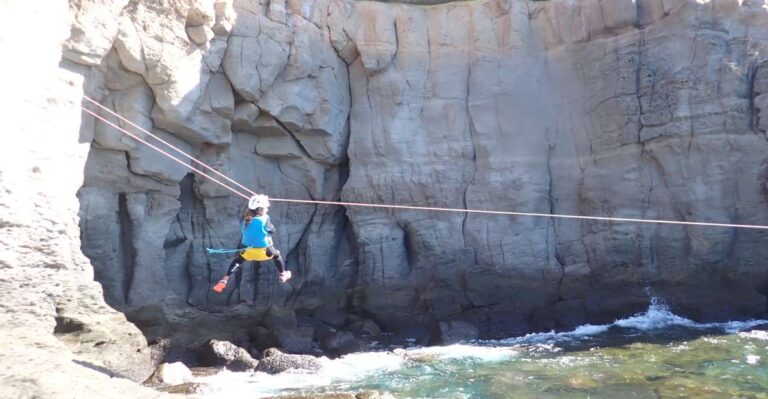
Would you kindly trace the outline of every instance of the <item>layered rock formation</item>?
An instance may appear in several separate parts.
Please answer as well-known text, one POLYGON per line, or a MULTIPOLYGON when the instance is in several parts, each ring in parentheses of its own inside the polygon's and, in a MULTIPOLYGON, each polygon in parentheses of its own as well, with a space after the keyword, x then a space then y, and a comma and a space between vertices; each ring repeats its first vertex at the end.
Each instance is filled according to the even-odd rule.
POLYGON ((587 221, 274 203, 271 214, 278 229, 276 240, 295 276, 288 284, 278 284, 272 266, 245 269, 242 282, 219 296, 209 290, 230 262, 226 256, 206 254, 205 247, 236 247, 239 238, 237 224, 244 200, 80 110, 81 104, 146 139, 131 123, 148 130, 249 188, 278 198, 388 203, 533 212, 768 225, 766 204, 768 109, 768 10, 765 0, 591 0, 569 1, 482 0, 426 6, 337 0, 162 0, 102 2, 83 0, 41 5, 0 5, 0 43, 5 54, 35 54, 22 63, 3 64, 5 130, 14 133, 14 144, 0 146, 0 300, 2 397, 58 397, 77 396, 152 397, 158 394, 130 383, 148 378, 153 365, 145 337, 112 307, 127 313, 150 339, 171 336, 171 347, 225 339, 261 350, 273 344, 295 353, 310 350, 313 339, 333 354, 359 347, 353 335, 378 334, 379 326, 426 342, 451 342, 603 321, 644 308, 652 295, 667 300, 676 312, 699 319, 749 317, 766 314, 766 234, 763 230, 587 221), (15 40, 32 20, 43 33, 15 40), (128 119, 129 124, 83 98, 93 98, 128 119))
MULTIPOLYGON (((489 0, 426 6, 343 1, 167 0, 111 3, 73 2, 75 29, 64 47, 66 61, 88 78, 86 94, 251 189, 278 198, 385 203, 638 218, 766 224, 766 139, 768 103, 768 12, 765 1, 718 0, 558 1, 489 0)), ((228 257, 206 254, 205 247, 235 247, 243 199, 86 115, 82 132, 91 144, 79 197, 83 252, 90 258, 109 304, 128 313, 154 337, 200 326, 198 342, 217 332, 236 335, 215 312, 237 316, 237 328, 260 322, 277 306, 308 316, 330 308, 373 319, 387 329, 420 336, 439 329, 439 322, 465 322, 477 328, 480 338, 603 321, 644 308, 652 295, 668 300, 675 311, 700 319, 765 315, 768 275, 764 266, 766 233, 761 230, 566 220, 275 203, 270 213, 278 229, 276 240, 295 276, 289 284, 278 284, 272 267, 246 268, 240 286, 216 296, 209 289, 227 268, 228 257)), ((138 131, 103 110, 98 113, 121 126, 138 131)), ((297 332, 302 340, 313 335, 311 330, 297 332)))
MULTIPOLYGON (((360 57, 349 57, 352 96, 349 180, 342 189, 346 199, 357 201, 655 219, 765 224, 766 137, 758 116, 764 108, 766 13, 763 2, 707 2, 667 1, 487 2, 424 8, 356 3, 344 48, 355 45, 360 57)), ((356 304, 386 320, 419 317, 466 319, 481 327, 483 335, 572 326, 587 321, 603 321, 645 306, 648 296, 658 295, 670 302, 676 311, 698 319, 748 316, 766 312, 763 231, 530 218, 361 210, 354 208, 349 211, 360 251, 356 304)))

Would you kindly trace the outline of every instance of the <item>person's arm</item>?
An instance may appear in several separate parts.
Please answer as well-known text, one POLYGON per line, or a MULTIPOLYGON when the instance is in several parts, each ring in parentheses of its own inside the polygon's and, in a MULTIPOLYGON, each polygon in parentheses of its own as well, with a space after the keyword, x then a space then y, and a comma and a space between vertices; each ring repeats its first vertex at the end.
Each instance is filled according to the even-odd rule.
POLYGON ((274 225, 271 223, 271 219, 268 217, 267 217, 265 225, 265 227, 267 231, 270 235, 274 235, 276 232, 274 225))

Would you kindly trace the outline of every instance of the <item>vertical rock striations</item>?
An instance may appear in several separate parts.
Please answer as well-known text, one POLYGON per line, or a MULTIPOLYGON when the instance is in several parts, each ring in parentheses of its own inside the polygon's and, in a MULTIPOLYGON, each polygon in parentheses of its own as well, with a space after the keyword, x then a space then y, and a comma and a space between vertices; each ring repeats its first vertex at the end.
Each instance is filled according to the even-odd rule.
MULTIPOLYGON (((638 218, 767 224, 766 187, 768 84, 768 12, 763 1, 714 0, 560 1, 488 0, 424 6, 361 1, 169 0, 130 2, 117 9, 101 7, 119 22, 105 26, 81 25, 65 46, 65 55, 88 72, 91 97, 255 191, 279 198, 330 200, 638 218)), ((329 307, 372 317, 389 329, 404 332, 469 321, 483 338, 608 320, 644 308, 652 295, 666 299, 674 310, 699 319, 757 316, 766 312, 765 232, 760 230, 566 220, 275 203, 271 213, 278 230, 276 240, 295 276, 289 284, 277 284, 272 267, 247 268, 239 287, 217 296, 209 291, 230 260, 205 254, 204 248, 236 246, 242 199, 101 123, 85 117, 83 132, 93 137, 79 194, 84 253, 91 259, 108 303, 156 327, 162 317, 178 323, 190 306, 208 312, 228 311, 259 318, 274 304, 308 315, 329 307)), ((80 22, 94 17, 83 2, 72 3, 80 22)), ((125 127, 130 126, 101 110, 101 114, 125 127)))

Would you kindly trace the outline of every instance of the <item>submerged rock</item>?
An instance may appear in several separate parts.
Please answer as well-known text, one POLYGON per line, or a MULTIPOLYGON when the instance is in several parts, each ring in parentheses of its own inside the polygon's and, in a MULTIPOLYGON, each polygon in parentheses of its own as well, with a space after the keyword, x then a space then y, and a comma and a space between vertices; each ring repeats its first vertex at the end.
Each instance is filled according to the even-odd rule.
POLYGON ((352 333, 344 331, 335 331, 329 333, 320 343, 321 347, 325 353, 334 356, 341 356, 361 350, 361 344, 352 333))
POLYGON ((308 395, 294 395, 280 396, 281 399, 396 399, 393 395, 387 392, 381 392, 370 390, 357 393, 358 394, 348 393, 325 393, 308 395))
POLYGON ((158 389, 163 392, 174 394, 191 394, 200 393, 204 385, 204 384, 195 383, 189 382, 191 383, 186 383, 175 385, 159 387, 158 389))

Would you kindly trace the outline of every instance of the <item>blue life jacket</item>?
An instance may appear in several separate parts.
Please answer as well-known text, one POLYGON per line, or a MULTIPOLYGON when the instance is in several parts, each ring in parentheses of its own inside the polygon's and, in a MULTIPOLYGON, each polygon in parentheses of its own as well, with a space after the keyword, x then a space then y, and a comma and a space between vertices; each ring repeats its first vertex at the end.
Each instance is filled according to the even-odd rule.
POLYGON ((253 248, 264 248, 270 245, 271 243, 269 239, 272 225, 268 215, 261 216, 257 216, 253 217, 249 224, 246 226, 244 221, 241 221, 242 242, 245 246, 253 248))

